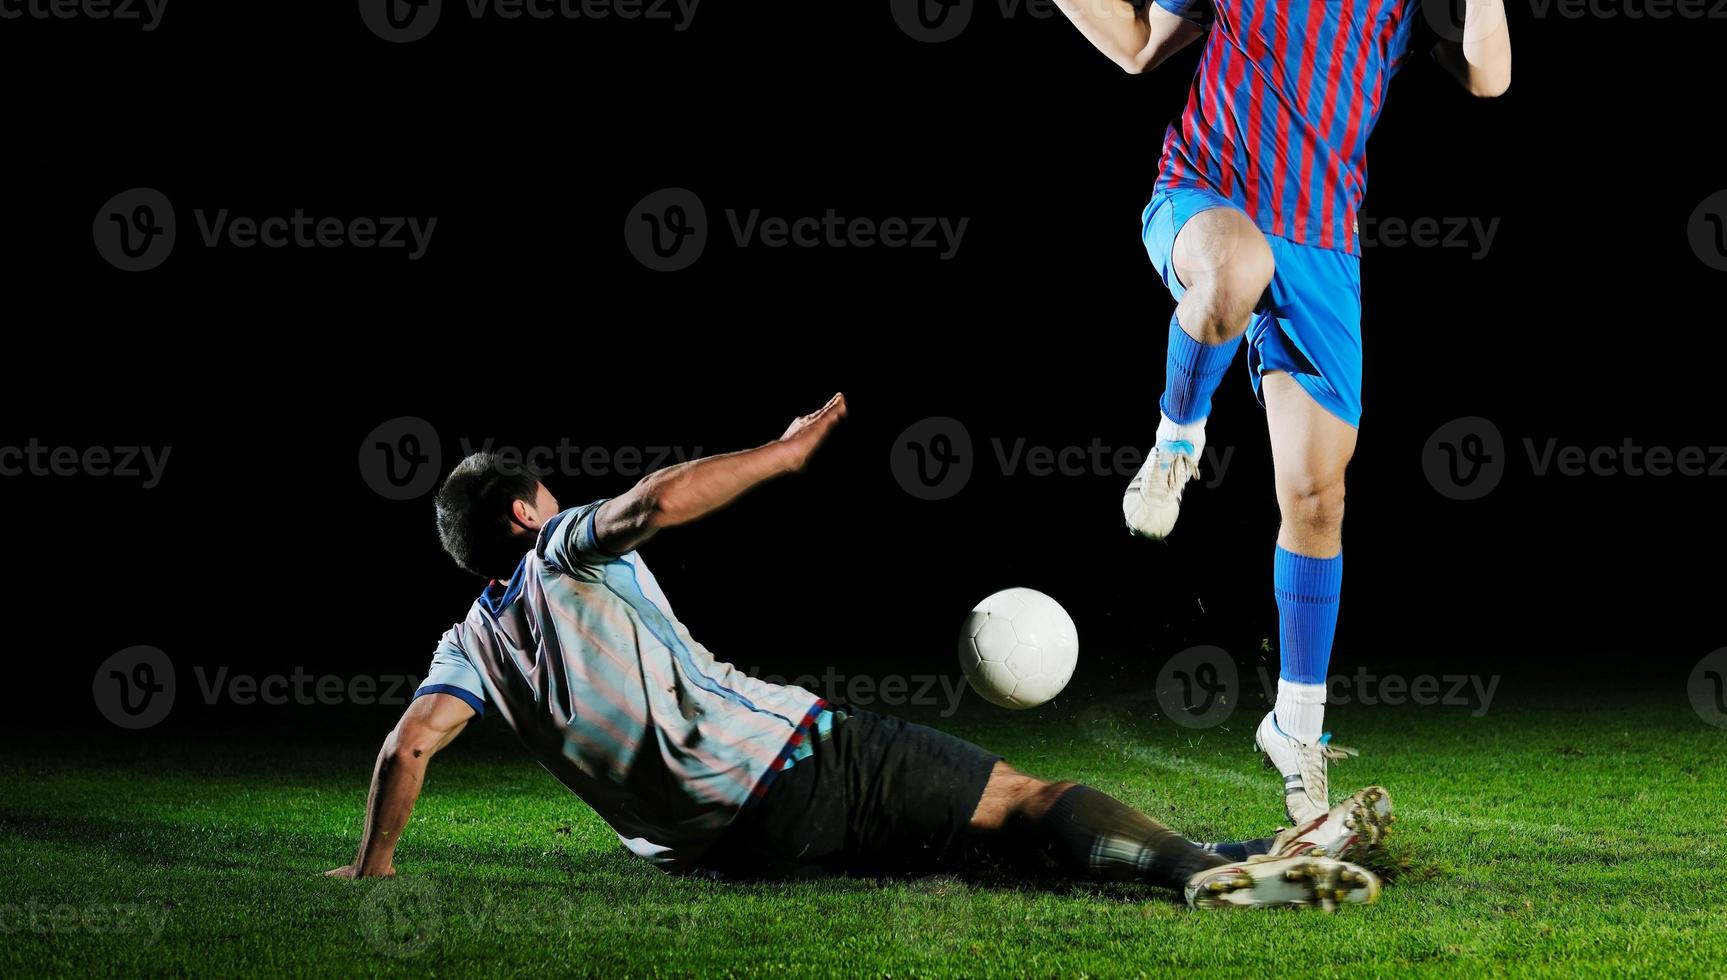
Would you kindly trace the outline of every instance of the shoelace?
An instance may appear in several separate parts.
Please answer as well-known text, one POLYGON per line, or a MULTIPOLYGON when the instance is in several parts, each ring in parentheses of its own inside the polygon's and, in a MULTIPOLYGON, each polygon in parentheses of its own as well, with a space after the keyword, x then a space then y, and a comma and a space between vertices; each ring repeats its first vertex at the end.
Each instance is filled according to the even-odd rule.
POLYGON ((1198 479, 1200 475, 1199 465, 1192 453, 1192 443, 1179 443, 1159 442, 1155 451, 1168 456, 1170 461, 1158 469, 1165 477, 1166 483, 1171 486, 1179 487, 1189 481, 1198 479))
POLYGON ((1327 760, 1335 761, 1350 757, 1359 757, 1359 751, 1354 748, 1331 744, 1331 732, 1325 732, 1316 746, 1327 760))

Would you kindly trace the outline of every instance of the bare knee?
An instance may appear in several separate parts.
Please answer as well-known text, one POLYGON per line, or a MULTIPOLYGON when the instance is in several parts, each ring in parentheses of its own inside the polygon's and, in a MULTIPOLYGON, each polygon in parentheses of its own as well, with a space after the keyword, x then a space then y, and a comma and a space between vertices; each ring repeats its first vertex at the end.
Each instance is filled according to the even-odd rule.
POLYGON ((1049 782, 1017 772, 1004 762, 997 762, 977 808, 969 822, 973 830, 994 831, 1003 829, 1015 820, 1040 818, 1059 797, 1076 784, 1069 782, 1049 782))
POLYGON ((1276 265, 1268 243, 1252 222, 1239 213, 1219 209, 1196 216, 1178 239, 1175 251, 1175 269, 1186 289, 1178 314, 1183 327, 1206 343, 1219 343, 1242 333, 1273 279, 1276 265))
POLYGON ((1343 521, 1345 501, 1345 483, 1342 471, 1322 474, 1300 474, 1280 487, 1279 500, 1283 522, 1308 535, 1334 535, 1339 532, 1343 521))

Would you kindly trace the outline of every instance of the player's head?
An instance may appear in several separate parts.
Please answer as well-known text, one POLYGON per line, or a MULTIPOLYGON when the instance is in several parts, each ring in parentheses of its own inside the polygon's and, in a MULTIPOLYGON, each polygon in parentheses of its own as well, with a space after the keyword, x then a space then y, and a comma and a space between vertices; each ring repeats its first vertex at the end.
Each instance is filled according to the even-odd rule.
POLYGON ((436 497, 437 524, 442 545, 460 567, 486 578, 507 580, 530 547, 543 524, 559 511, 558 503, 536 476, 523 465, 509 463, 490 453, 476 453, 465 458, 445 480, 436 497))

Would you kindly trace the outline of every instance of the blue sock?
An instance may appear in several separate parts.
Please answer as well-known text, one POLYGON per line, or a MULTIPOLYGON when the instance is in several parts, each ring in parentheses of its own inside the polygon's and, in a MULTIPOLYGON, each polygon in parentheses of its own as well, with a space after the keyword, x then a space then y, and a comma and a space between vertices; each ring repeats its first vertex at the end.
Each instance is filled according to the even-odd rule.
POLYGON ((1279 613, 1281 679, 1298 684, 1325 684, 1338 615, 1343 565, 1342 553, 1332 558, 1315 558, 1296 554, 1278 546, 1274 552, 1274 591, 1279 613))
POLYGON ((1166 387, 1160 402, 1160 409, 1164 415, 1177 424, 1187 424, 1205 420, 1210 414, 1212 396, 1241 343, 1240 335, 1219 345, 1206 345, 1195 340, 1184 331, 1176 318, 1172 317, 1166 359, 1166 387))
POLYGON ((1251 857, 1269 853, 1275 838, 1268 837, 1249 841, 1210 843, 1193 842, 1200 848, 1232 862, 1244 862, 1251 857))

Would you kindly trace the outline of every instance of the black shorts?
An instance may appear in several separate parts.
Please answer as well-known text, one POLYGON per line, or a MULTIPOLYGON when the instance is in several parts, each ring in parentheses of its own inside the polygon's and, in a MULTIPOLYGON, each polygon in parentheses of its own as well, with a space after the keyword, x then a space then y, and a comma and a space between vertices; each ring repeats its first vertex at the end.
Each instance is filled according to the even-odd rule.
POLYGON ((928 873, 948 866, 958 859, 961 843, 999 756, 933 728, 866 711, 842 707, 849 717, 836 723, 828 738, 815 741, 812 755, 778 774, 764 795, 742 811, 720 840, 697 862, 699 871, 725 878, 777 878, 848 874, 928 873))

